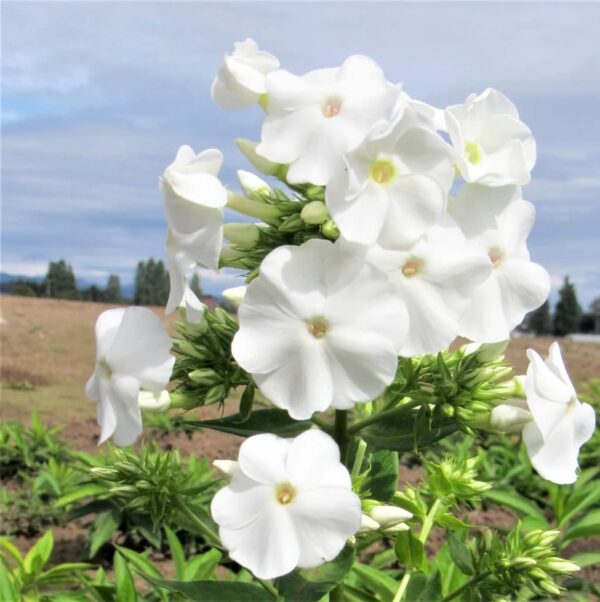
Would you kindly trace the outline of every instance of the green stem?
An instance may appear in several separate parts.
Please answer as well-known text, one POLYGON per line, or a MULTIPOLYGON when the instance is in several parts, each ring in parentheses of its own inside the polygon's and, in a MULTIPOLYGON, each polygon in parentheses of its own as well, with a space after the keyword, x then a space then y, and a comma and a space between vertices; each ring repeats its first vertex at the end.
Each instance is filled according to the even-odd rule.
POLYGON ((423 404, 423 401, 411 401, 398 407, 388 410, 375 413, 370 416, 351 425, 348 429, 348 434, 354 434, 366 427, 382 420, 405 413, 410 410, 423 404))
POLYGON ((448 602, 454 599, 459 596, 465 591, 477 583, 483 580, 491 574, 490 570, 483 573, 472 578, 455 591, 449 594, 440 602, 448 602))
POLYGON ((278 599, 278 592, 276 588, 268 581, 255 577, 256 579, 260 584, 274 599, 278 599))
POLYGON ((333 425, 325 420, 319 416, 315 414, 311 417, 311 421, 318 426, 328 434, 333 434, 334 429, 333 425))
POLYGON ((357 477, 360 473, 367 446, 366 442, 362 439, 359 439, 358 445, 352 468, 351 475, 353 478, 357 477))
MULTIPOLYGON (((432 505, 423 522, 422 528, 418 538, 424 545, 433 525, 438 511, 442 503, 440 499, 437 499, 432 505)), ((401 581, 392 602, 400 602, 407 588, 412 576, 412 570, 408 569, 404 575, 401 581)))
POLYGON ((334 437, 340 449, 340 460, 345 464, 348 440, 348 414, 347 410, 335 410, 334 437))
POLYGON ((330 591, 329 598, 330 602, 344 602, 345 598, 344 597, 344 589, 343 584, 338 584, 334 589, 330 591))

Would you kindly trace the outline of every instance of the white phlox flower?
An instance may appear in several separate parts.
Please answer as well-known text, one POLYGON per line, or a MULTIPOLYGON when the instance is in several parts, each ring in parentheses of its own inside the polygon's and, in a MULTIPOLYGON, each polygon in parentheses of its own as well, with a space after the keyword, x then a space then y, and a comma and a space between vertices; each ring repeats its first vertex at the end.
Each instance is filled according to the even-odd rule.
POLYGON ((198 264, 195 258, 198 254, 198 250, 202 248, 204 237, 202 231, 188 236, 179 235, 169 228, 167 235, 166 252, 170 283, 169 293, 165 313, 170 314, 182 305, 185 309, 186 320, 191 323, 197 323, 202 320, 206 307, 188 285, 189 277, 198 264))
POLYGON ((394 109, 400 89, 386 81, 381 69, 368 57, 357 55, 348 58, 341 67, 316 70, 299 77, 285 70, 274 71, 267 76, 266 83, 268 98, 267 115, 263 125, 261 142, 255 151, 275 163, 290 164, 286 179, 292 183, 309 182, 316 185, 325 185, 342 164, 343 155, 360 144, 373 124, 382 119, 388 119, 394 109))
POLYGON ((173 163, 166 168, 160 180, 160 187, 164 195, 165 209, 169 226, 171 230, 182 236, 196 235, 194 260, 211 269, 217 269, 223 229, 223 208, 227 202, 227 191, 218 178, 223 159, 221 152, 212 148, 196 155, 190 146, 181 146, 173 163))
POLYGON ((470 95, 463 104, 448 107, 445 112, 446 128, 455 150, 456 165, 462 176, 467 182, 478 183, 490 186, 499 186, 513 184, 524 185, 530 181, 530 173, 536 161, 536 145, 532 134, 528 127, 520 121, 518 112, 514 104, 498 91, 488 88, 483 93, 470 95))
POLYGON ((408 357, 428 353, 436 353, 446 348, 458 336, 460 320, 469 303, 473 290, 489 276, 492 270, 492 265, 486 252, 477 245, 467 241, 461 231, 447 219, 444 225, 433 226, 421 240, 408 249, 391 251, 377 246, 371 247, 368 254, 369 261, 386 272, 397 290, 397 302, 406 306, 409 319, 409 328, 407 337, 399 350, 400 355, 408 357))
POLYGON ((550 279, 546 269, 532 262, 525 242, 535 219, 535 210, 532 204, 515 196, 517 189, 510 187, 503 188, 499 197, 496 190, 478 186, 449 201, 449 211, 469 240, 479 245, 488 255, 494 267, 487 279, 474 289, 468 307, 462 317, 459 334, 474 341, 491 343, 508 339, 512 329, 521 323, 526 313, 540 306, 548 296, 550 289, 550 279))
POLYGON ((242 443, 239 453, 239 463, 232 472, 231 482, 217 493, 212 501, 211 510, 213 518, 218 525, 220 539, 232 558, 259 578, 272 579, 288 573, 297 567, 312 568, 335 558, 341 551, 349 538, 357 532, 361 524, 361 503, 357 495, 352 491, 350 474, 340 461, 339 449, 333 439, 321 431, 309 430, 293 439, 283 439, 271 434, 254 435, 242 443))
POLYGON ((240 327, 232 342, 232 353, 239 365, 250 373, 263 394, 279 407, 287 409, 293 418, 304 419, 331 406, 340 409, 349 409, 357 402, 366 402, 378 396, 393 379, 397 365, 397 352, 404 342, 407 329, 407 318, 404 306, 398 303, 395 289, 385 274, 365 261, 365 249, 358 245, 342 244, 313 239, 300 246, 283 246, 274 250, 263 260, 258 277, 250 283, 238 312, 240 327))
POLYGON ((86 395, 97 403, 97 420, 101 430, 99 445, 112 436, 116 445, 125 446, 133 444, 142 431, 142 426, 138 395, 141 388, 160 393, 169 381, 175 359, 170 353, 171 340, 159 318, 150 309, 138 307, 105 310, 97 320, 95 329, 97 350, 97 359, 94 373, 86 384, 86 395))
POLYGON ((345 157, 345 169, 338 170, 330 181, 326 191, 326 199, 329 211, 346 240, 367 244, 377 243, 386 248, 404 248, 414 243, 432 226, 439 221, 446 207, 447 197, 454 178, 454 173, 449 146, 435 131, 430 123, 411 106, 401 106, 393 120, 388 122, 381 121, 374 125, 365 141, 345 157))
POLYGON ((219 70, 212 84, 211 93, 214 102, 223 108, 232 109, 244 108, 258 102, 261 95, 266 94, 265 79, 267 74, 279 68, 279 60, 269 53, 260 49, 255 41, 249 38, 234 43, 234 53, 225 55, 223 64, 219 70))
POLYGON ((580 402, 564 365, 558 343, 554 342, 550 347, 548 358, 544 361, 536 351, 530 349, 526 352, 530 361, 525 381, 528 408, 533 418, 523 429, 523 439, 533 466, 542 477, 555 483, 562 484, 573 483, 577 477, 576 471, 578 466, 577 457, 580 448, 594 433, 596 417, 591 405, 580 402))

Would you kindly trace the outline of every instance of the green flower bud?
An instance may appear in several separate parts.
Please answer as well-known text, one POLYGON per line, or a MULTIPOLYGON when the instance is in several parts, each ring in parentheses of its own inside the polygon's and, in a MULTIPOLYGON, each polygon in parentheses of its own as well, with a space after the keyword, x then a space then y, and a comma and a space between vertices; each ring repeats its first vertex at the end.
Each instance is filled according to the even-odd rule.
POLYGON ((249 199, 260 201, 262 200, 261 195, 272 193, 271 187, 263 180, 254 174, 244 170, 238 170, 237 175, 242 191, 249 199))
POLYGON ((333 220, 330 219, 321 225, 321 233, 327 238, 331 240, 336 240, 340 237, 340 232, 337 226, 333 220))
POLYGON ((305 223, 313 225, 320 225, 329 219, 329 215, 327 207, 322 201, 312 201, 304 206, 301 212, 300 217, 305 223))
POLYGON ((556 595, 560 595, 561 591, 557 585, 551 581, 547 580, 548 581, 541 581, 537 583, 538 587, 543 590, 551 594, 556 595))
POLYGON ((286 233, 291 233, 295 232, 304 228, 304 223, 299 214, 294 214, 285 219, 278 227, 278 231, 286 233))
POLYGON ((213 370, 209 368, 200 368, 188 373, 188 378, 197 384, 212 385, 220 382, 221 378, 219 374, 213 370))
POLYGON ((580 570, 580 567, 576 564, 570 561, 557 557, 551 557, 543 561, 542 566, 548 571, 555 573, 566 574, 578 571, 580 570))
POLYGON ((533 558, 525 557, 517 557, 511 561, 511 566, 516 569, 521 570, 526 569, 534 567, 537 563, 533 558))
POLYGON ((246 250, 254 248, 259 241, 260 237, 260 229, 256 224, 242 223, 225 223, 223 229, 224 235, 236 248, 246 250))
POLYGON ((548 530, 543 532, 538 545, 547 546, 553 543, 561 534, 560 530, 555 529, 553 530, 548 530))

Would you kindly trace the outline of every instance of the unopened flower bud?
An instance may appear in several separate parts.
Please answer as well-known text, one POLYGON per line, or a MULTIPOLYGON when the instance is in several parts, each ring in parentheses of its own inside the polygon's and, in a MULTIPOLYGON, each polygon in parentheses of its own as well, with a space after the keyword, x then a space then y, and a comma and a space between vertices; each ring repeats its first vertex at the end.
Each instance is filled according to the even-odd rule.
POLYGON ((379 523, 378 523, 369 516, 363 513, 361 517, 361 524, 359 529, 359 533, 369 532, 378 530, 380 527, 379 523))
POLYGON ((246 139, 239 138, 235 140, 235 142, 239 149, 253 166, 263 174, 273 176, 277 174, 282 166, 280 164, 272 162, 258 154, 256 152, 257 143, 246 139))
POLYGON ((530 568, 534 567, 537 563, 533 558, 525 557, 517 557, 511 562, 511 566, 517 570, 521 570, 530 568))
POLYGON ((561 591, 559 587, 551 581, 545 580, 547 581, 541 581, 537 583, 538 587, 551 594, 556 595, 560 595, 561 591))
POLYGON ((557 557, 551 557, 543 561, 542 566, 548 571, 556 573, 566 574, 578 571, 580 570, 580 567, 576 564, 570 561, 557 557))
POLYGON ((252 173, 244 170, 237 170, 237 176, 243 193, 249 198, 255 200, 261 200, 261 195, 271 193, 271 187, 264 180, 252 173))
POLYGON ((227 477, 232 478, 236 471, 238 470, 239 464, 237 461, 229 460, 214 460, 213 465, 227 477))
POLYGON ((138 404, 141 410, 152 413, 159 413, 164 412, 169 409, 171 402, 169 393, 166 389, 159 392, 145 391, 140 391, 138 398, 138 404))
POLYGON ((321 225, 321 231, 323 235, 331 240, 336 240, 340 237, 340 232, 337 226, 333 220, 330 219, 321 225))
POLYGON ((453 416, 455 412, 455 408, 451 404, 445 403, 441 405, 441 411, 443 415, 447 417, 451 417, 453 416))
POLYGON ((516 432, 520 432, 526 424, 532 420, 532 416, 528 409, 507 403, 503 403, 495 407, 490 414, 490 426, 500 431, 509 433, 516 432))
POLYGON ((218 383, 221 379, 218 373, 213 370, 209 368, 201 368, 192 371, 188 373, 188 378, 194 382, 198 384, 202 384, 209 385, 213 384, 218 383))
POLYGON ((401 523, 403 523, 410 519, 413 515, 405 509, 396 506, 384 505, 380 505, 373 508, 369 513, 372 519, 376 521, 380 526, 381 529, 386 530, 396 526, 401 523))
POLYGON ((546 546, 551 544, 561 535, 561 531, 557 529, 549 530, 543 532, 539 541, 539 545, 546 546))
POLYGON ((466 355, 476 354, 477 358, 480 362, 491 362, 504 356, 504 353, 510 341, 506 340, 501 342, 480 344, 476 343, 471 343, 464 346, 463 349, 466 355))
POLYGON ((222 293, 223 298, 227 300, 230 303, 236 308, 238 308, 245 295, 248 286, 237 286, 239 287, 234 287, 223 290, 222 293))
POLYGON ((251 249, 259 242, 260 236, 260 228, 256 224, 244 223, 225 223, 223 229, 224 237, 228 239, 237 248, 246 250, 251 249))
POLYGON ((313 225, 320 225, 329 219, 329 213, 327 207, 324 202, 318 201, 312 201, 304 206, 301 212, 300 217, 305 223, 313 225))
POLYGON ((291 233, 296 232, 304 228, 304 223, 299 214, 294 214, 285 219, 278 227, 278 231, 286 233, 291 233))

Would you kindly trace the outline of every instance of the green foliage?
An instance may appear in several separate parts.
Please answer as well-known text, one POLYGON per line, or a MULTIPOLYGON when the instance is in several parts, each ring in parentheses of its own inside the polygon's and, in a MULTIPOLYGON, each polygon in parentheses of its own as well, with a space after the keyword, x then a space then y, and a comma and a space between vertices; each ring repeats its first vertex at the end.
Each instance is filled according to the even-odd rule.
POLYGON ((90 569, 92 565, 84 563, 70 563, 60 564, 48 569, 44 570, 51 556, 53 548, 53 539, 52 532, 48 530, 23 557, 14 545, 7 538, 0 538, 0 587, 1 599, 7 602, 26 602, 58 600, 61 594, 65 595, 68 588, 81 582, 81 572, 90 569))
POLYGON ((553 328, 553 323, 548 299, 541 306, 529 314, 527 318, 527 328, 537 336, 546 336, 552 334, 553 328))
POLYGON ((11 290, 11 294, 19 296, 32 297, 36 297, 37 295, 35 290, 31 283, 21 280, 16 280, 12 285, 11 290))
POLYGON ((65 299, 77 299, 79 296, 76 286, 76 281, 72 266, 67 263, 62 259, 56 262, 50 262, 48 268, 44 283, 46 297, 65 299))
POLYGON ((120 280, 118 275, 114 274, 110 274, 108 279, 106 288, 103 294, 104 301, 111 303, 117 303, 121 302, 122 298, 120 280))
POLYGON ((169 277, 162 260, 156 261, 152 258, 146 262, 142 261, 137 264, 135 279, 134 303, 137 305, 147 305, 164 306, 167 301, 169 293, 169 277))
POLYGON ((554 335, 563 336, 578 331, 581 318, 581 307, 578 302, 574 284, 570 281, 567 275, 564 280, 563 285, 559 291, 559 300, 555 308, 554 321, 554 335))

